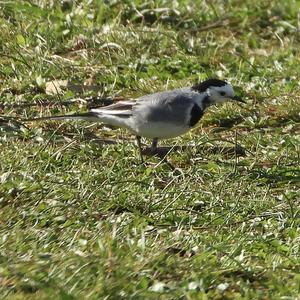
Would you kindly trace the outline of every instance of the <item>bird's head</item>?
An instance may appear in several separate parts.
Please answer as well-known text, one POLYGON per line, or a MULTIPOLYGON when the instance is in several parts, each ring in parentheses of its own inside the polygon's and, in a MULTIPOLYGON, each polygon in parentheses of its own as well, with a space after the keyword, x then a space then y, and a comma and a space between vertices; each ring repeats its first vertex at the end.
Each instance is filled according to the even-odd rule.
POLYGON ((192 89, 198 92, 207 94, 206 95, 207 105, 211 105, 219 103, 221 103, 232 100, 245 103, 244 102, 240 97, 236 96, 233 88, 232 85, 224 81, 217 79, 209 79, 193 86, 192 89))

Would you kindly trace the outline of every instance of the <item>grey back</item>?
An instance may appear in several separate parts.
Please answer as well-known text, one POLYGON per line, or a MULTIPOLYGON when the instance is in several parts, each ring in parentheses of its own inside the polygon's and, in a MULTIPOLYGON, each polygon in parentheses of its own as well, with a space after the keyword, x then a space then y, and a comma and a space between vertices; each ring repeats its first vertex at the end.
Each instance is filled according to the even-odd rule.
POLYGON ((194 99, 197 93, 193 91, 189 88, 183 88, 181 89, 176 89, 171 91, 161 92, 143 96, 137 99, 138 100, 136 104, 133 108, 133 117, 139 119, 144 122, 162 122, 166 121, 175 125, 179 125, 186 124, 189 117, 189 113, 191 109, 195 103, 194 99))

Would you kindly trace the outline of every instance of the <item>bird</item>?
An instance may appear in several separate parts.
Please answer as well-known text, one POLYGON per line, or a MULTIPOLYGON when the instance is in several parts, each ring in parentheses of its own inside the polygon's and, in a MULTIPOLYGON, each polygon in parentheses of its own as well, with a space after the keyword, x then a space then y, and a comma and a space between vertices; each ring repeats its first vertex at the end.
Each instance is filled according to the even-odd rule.
POLYGON ((140 97, 135 100, 126 100, 117 102, 103 107, 93 108, 86 112, 67 115, 51 116, 29 119, 24 120, 27 121, 58 120, 68 119, 85 120, 95 122, 101 122, 110 125, 127 129, 136 136, 138 146, 141 160, 143 163, 143 156, 141 142, 141 137, 153 140, 150 149, 154 155, 157 151, 158 141, 161 139, 167 139, 176 137, 185 134, 194 127, 202 117, 207 108, 212 105, 232 100, 245 103, 240 97, 236 96, 232 85, 223 80, 211 78, 188 87, 179 88, 145 95, 140 97))

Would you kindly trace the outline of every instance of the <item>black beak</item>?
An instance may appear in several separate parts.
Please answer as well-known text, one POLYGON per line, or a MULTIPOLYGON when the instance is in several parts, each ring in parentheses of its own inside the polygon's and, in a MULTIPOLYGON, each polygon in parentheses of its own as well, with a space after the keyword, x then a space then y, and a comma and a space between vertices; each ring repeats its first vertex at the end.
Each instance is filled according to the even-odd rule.
POLYGON ((242 101, 242 98, 238 96, 234 96, 230 99, 237 101, 237 102, 246 103, 243 99, 242 101))

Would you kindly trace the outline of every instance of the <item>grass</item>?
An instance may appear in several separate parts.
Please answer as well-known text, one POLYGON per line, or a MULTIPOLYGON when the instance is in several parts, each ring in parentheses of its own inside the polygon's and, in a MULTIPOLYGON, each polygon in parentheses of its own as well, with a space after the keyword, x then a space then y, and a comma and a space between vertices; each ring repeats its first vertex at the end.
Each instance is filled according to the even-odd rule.
POLYGON ((209 77, 224 78, 234 84, 248 104, 239 106, 230 103, 209 110, 196 129, 182 137, 161 143, 165 145, 189 145, 188 149, 173 151, 168 159, 178 169, 174 172, 157 158, 148 158, 146 166, 140 165, 134 139, 127 131, 83 122, 50 122, 23 124, 7 118, 0 119, 1 162, 0 167, 0 294, 3 299, 283 299, 298 299, 300 291, 299 214, 300 153, 299 142, 300 123, 299 46, 299 1, 256 1, 255 7, 252 1, 144 1, 7 1, 0 3, 1 52, 0 61, 1 116, 21 118, 84 111, 88 106, 99 102, 95 97, 130 97, 191 84, 209 77), (237 145, 245 149, 245 156, 223 150, 237 145), (74 97, 86 100, 69 102, 74 97), (58 94, 53 84, 62 88, 58 94))

